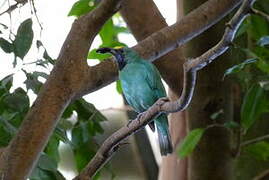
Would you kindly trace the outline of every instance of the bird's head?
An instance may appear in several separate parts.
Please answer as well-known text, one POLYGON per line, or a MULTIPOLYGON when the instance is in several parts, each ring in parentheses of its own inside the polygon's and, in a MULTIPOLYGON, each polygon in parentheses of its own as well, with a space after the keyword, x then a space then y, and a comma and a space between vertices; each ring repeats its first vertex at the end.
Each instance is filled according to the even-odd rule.
POLYGON ((98 53, 100 53, 105 54, 103 53, 108 53, 112 54, 115 58, 117 63, 120 70, 122 70, 126 64, 127 63, 125 57, 125 48, 119 47, 121 48, 116 48, 102 47, 104 48, 100 48, 95 51, 98 53))

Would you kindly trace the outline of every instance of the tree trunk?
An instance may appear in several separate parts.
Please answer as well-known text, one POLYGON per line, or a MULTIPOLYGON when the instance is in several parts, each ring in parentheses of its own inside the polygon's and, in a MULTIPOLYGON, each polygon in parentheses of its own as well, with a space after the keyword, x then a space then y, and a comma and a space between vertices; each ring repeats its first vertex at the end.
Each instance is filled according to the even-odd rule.
MULTIPOLYGON (((228 79, 222 80, 224 72, 229 66, 231 63, 229 53, 227 53, 218 58, 221 61, 217 61, 211 64, 198 73, 197 84, 192 101, 188 109, 189 126, 190 130, 197 128, 205 128, 211 124, 216 123, 222 124, 225 122, 232 120, 232 101, 231 84, 228 79), (221 114, 215 119, 211 118, 211 115, 218 112, 221 114)), ((207 129, 200 142, 191 155, 189 159, 189 180, 228 180, 232 179, 233 161, 231 154, 231 138, 228 130, 220 127, 216 127, 207 129)), ((185 52, 188 57, 195 57, 203 53, 217 43, 223 34, 225 26, 224 21, 222 22, 188 43, 185 52)), ((186 13, 199 6, 203 1, 185 0, 184 3, 184 9, 186 13)))

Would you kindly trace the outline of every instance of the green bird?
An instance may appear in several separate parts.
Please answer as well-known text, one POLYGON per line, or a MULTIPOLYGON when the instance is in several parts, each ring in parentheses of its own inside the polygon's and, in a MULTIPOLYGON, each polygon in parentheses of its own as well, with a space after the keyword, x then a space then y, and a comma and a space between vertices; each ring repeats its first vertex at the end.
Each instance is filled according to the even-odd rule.
MULTIPOLYGON (((145 111, 157 101, 160 97, 166 97, 166 92, 161 80, 160 74, 156 68, 153 64, 143 59, 133 50, 129 48, 124 48, 116 49, 104 47, 97 50, 98 53, 111 53, 115 58, 117 62, 119 70, 119 78, 121 82, 123 93, 129 105, 133 107, 136 112, 140 113, 145 111)), ((155 126, 156 124, 158 136, 161 155, 167 155, 168 153, 172 153, 173 150, 169 133, 167 114, 161 114, 157 117, 149 124, 152 130, 155 131, 155 126)))

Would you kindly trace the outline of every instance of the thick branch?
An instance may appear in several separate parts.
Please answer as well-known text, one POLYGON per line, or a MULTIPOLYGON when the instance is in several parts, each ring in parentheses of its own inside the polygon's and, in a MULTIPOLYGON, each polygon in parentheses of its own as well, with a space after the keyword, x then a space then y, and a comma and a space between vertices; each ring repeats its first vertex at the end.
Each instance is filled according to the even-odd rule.
POLYGON ((252 6, 255 0, 245 0, 238 11, 234 16, 229 23, 221 40, 217 45, 202 55, 196 58, 185 63, 184 68, 184 88, 181 96, 179 100, 174 102, 164 102, 163 99, 160 99, 137 119, 132 121, 128 126, 124 126, 116 132, 111 135, 102 145, 96 154, 80 175, 75 178, 77 180, 82 180, 91 178, 111 157, 117 150, 120 146, 120 142, 143 127, 151 121, 156 116, 161 112, 172 112, 181 111, 187 107, 191 99, 195 84, 195 80, 197 71, 204 67, 226 51, 231 43, 239 26, 245 18, 249 13, 252 6))
POLYGON ((40 153, 44 148, 57 122, 65 108, 74 97, 76 97, 79 90, 83 85, 84 79, 88 78, 87 73, 89 69, 87 64, 86 59, 91 43, 98 32, 107 19, 111 17, 118 9, 121 0, 105 0, 100 3, 98 7, 90 13, 78 19, 74 22, 70 31, 65 41, 58 58, 57 63, 53 69, 47 81, 42 88, 36 100, 24 120, 16 136, 12 140, 7 148, 0 157, 0 176, 2 180, 21 180, 27 178, 38 159, 40 153))
MULTIPOLYGON (((242 0, 208 0, 208 1, 196 9, 186 16, 180 21, 172 25, 162 29, 160 31, 156 32, 139 43, 135 46, 133 48, 144 58, 151 61, 156 59, 162 56, 170 51, 175 49, 180 46, 189 41, 212 26, 216 23, 222 18, 234 9, 242 0)), ((84 82, 86 86, 81 90, 81 95, 87 94, 101 88, 117 79, 117 69, 112 60, 107 60, 95 66, 93 66, 89 72, 89 76, 88 81, 84 82), (97 69, 104 71, 98 72, 93 78, 91 75, 97 72, 97 69)))

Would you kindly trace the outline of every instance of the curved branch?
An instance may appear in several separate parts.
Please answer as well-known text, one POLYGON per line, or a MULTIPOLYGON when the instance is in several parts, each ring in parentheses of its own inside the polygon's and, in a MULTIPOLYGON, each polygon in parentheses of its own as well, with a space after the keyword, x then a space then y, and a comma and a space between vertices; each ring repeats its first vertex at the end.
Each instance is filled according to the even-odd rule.
POLYGON ((97 171, 107 162, 118 149, 120 146, 121 141, 128 137, 152 121, 153 118, 162 112, 172 112, 181 111, 185 109, 188 105, 191 100, 194 89, 196 76, 197 71, 200 70, 226 51, 233 40, 239 26, 249 13, 252 6, 255 0, 245 0, 238 11, 230 21, 220 42, 214 47, 202 55, 185 63, 184 66, 184 88, 181 96, 178 101, 170 102, 166 102, 161 98, 152 106, 148 110, 143 113, 137 118, 127 125, 123 127, 114 133, 108 138, 105 141, 97 152, 96 154, 86 167, 74 180, 85 180, 90 178, 94 176, 97 171))

